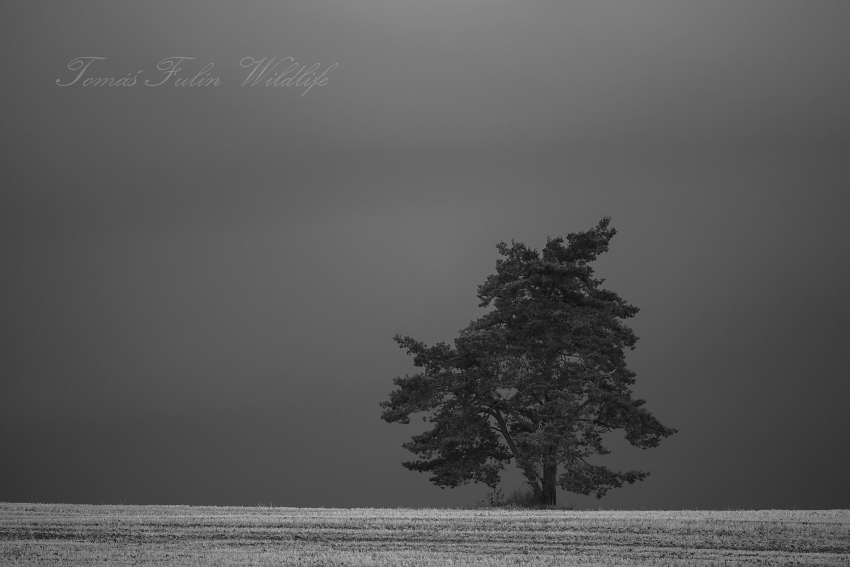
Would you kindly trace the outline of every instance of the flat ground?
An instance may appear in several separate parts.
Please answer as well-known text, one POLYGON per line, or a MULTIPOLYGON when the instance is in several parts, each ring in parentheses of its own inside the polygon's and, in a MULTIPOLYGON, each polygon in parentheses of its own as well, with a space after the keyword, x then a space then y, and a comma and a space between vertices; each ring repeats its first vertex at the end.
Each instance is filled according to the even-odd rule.
POLYGON ((594 511, 495 509, 466 510, 446 509, 317 509, 260 507, 108 506, 43 504, 0 504, 0 565, 135 565, 168 563, 174 565, 432 565, 495 566, 518 565, 718 565, 850 565, 850 510, 810 511, 594 511))

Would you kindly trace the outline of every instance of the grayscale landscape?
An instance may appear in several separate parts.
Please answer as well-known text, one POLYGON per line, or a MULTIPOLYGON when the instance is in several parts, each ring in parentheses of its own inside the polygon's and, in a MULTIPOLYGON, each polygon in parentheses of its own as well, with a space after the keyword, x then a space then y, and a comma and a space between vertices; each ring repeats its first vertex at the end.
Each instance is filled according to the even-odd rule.
POLYGON ((0 566, 128 565, 457 566, 559 565, 652 566, 850 565, 850 371, 850 32, 850 0, 560 0, 528 3, 511 0, 175 0, 140 2, 0 2, 0 83, 0 566))

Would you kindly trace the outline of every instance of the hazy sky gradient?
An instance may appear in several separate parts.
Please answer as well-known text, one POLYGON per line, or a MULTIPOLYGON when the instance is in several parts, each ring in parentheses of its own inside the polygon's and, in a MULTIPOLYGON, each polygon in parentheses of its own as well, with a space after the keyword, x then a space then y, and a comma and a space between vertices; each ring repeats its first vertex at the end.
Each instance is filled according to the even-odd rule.
MULTIPOLYGON (((664 424, 681 430, 655 450, 637 451, 617 437, 605 462, 617 467, 650 469, 650 479, 597 500, 560 493, 558 503, 611 508, 850 508, 848 326, 850 311, 850 102, 850 4, 843 2, 306 2, 228 3, 166 2, 5 3, 0 9, 0 47, 3 51, 0 200, 0 501, 255 504, 310 506, 433 506, 473 504, 487 492, 483 486, 442 491, 398 464, 413 457, 399 446, 419 427, 387 424, 378 418, 395 376, 415 370, 391 338, 401 332, 429 342, 448 341, 480 312, 475 289, 494 269, 497 242, 515 239, 540 249, 548 237, 586 229, 608 214, 619 233, 596 269, 611 289, 642 309, 631 325, 641 339, 628 364, 638 373, 636 391, 664 424), (99 56, 87 76, 161 80, 155 65, 165 57, 186 56, 184 78, 212 62, 220 87, 58 87, 73 77, 67 63, 80 56, 99 56), (242 57, 290 57, 303 64, 338 65, 323 88, 243 87, 242 57)), ((521 484, 520 474, 505 475, 506 490, 521 484)))

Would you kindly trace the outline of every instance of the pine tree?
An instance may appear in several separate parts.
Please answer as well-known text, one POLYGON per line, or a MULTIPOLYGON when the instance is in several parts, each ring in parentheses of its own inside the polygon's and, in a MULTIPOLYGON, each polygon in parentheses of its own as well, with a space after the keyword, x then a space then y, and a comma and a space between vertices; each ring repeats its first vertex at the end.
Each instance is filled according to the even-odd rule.
POLYGON ((575 493, 602 497, 608 490, 646 478, 649 473, 635 470, 620 473, 587 461, 590 456, 610 452, 603 445, 602 434, 619 429, 634 447, 651 448, 677 430, 665 427, 643 407, 645 401, 631 398, 636 375, 626 368, 625 349, 634 349, 637 338, 624 321, 639 311, 613 292, 603 289, 589 264, 606 251, 616 231, 608 227, 610 219, 606 217, 590 230, 548 240, 542 253, 515 242, 496 246, 504 259, 497 260, 495 272, 477 290, 481 306, 493 309, 461 330, 452 347, 442 342, 430 347, 407 336, 395 336, 396 343, 414 357, 414 365, 423 370, 415 375, 396 378, 389 401, 382 402, 382 420, 409 424, 411 414, 423 412, 434 427, 403 445, 420 459, 403 463, 407 469, 431 473, 430 481, 445 488, 478 481, 495 489, 505 465, 513 461, 520 468, 540 505, 556 505, 556 486, 575 493))

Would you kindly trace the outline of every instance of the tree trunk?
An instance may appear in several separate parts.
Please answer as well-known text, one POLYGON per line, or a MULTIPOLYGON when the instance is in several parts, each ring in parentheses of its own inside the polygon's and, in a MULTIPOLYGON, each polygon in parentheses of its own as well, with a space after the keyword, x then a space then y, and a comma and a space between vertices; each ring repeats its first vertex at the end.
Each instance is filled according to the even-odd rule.
POLYGON ((546 506, 556 506, 556 489, 557 463, 553 463, 544 465, 542 483, 540 504, 546 506))

